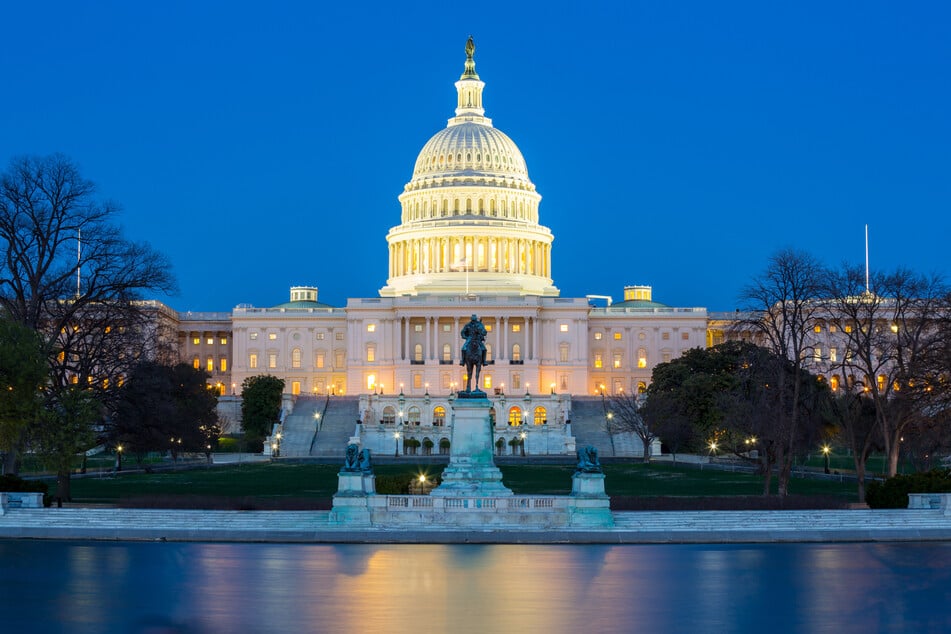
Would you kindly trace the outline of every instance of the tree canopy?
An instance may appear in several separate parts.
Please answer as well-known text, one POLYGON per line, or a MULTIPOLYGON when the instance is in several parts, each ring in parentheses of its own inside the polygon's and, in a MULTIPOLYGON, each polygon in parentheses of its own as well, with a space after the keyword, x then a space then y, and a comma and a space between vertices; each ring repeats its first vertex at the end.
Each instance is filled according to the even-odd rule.
POLYGON ((243 426, 244 431, 249 442, 254 443, 262 442, 271 432, 273 424, 279 421, 282 397, 285 384, 284 380, 271 375, 259 375, 246 378, 242 385, 242 402, 241 406, 243 426))

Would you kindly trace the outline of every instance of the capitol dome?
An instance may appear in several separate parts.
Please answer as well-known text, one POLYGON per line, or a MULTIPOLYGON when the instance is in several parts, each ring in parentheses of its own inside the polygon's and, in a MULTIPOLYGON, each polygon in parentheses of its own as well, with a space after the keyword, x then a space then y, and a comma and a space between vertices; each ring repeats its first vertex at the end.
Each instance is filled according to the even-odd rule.
POLYGON ((517 145, 485 116, 482 101, 483 83, 475 72, 474 47, 471 37, 466 46, 467 57, 464 72, 456 84, 458 99, 454 117, 424 145, 417 158, 411 178, 399 198, 402 207, 401 224, 391 229, 387 237, 390 255, 388 284, 380 291, 381 296, 432 294, 506 294, 558 296, 550 275, 551 231, 538 223, 538 208, 541 198, 530 179, 525 161, 517 145))

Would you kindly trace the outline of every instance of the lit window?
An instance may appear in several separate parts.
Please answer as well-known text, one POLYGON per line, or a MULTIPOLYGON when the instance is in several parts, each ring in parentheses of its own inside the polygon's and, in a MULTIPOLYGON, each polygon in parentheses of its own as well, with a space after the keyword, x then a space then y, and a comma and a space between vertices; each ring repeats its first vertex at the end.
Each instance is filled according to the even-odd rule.
POLYGON ((322 351, 316 354, 316 368, 324 368, 325 364, 325 355, 322 351))
POLYGON ((602 338, 602 333, 600 332, 595 332, 594 335, 594 339, 598 341, 600 341, 602 338))
POLYGON ((316 333, 316 340, 324 340, 325 336, 325 333, 321 332, 317 332, 319 333, 316 333))
POLYGON ((821 325, 815 325, 813 330, 814 330, 815 333, 821 333, 822 330, 821 325))
POLYGON ((227 372, 227 368, 228 366, 227 362, 227 358, 223 357, 219 359, 219 362, 220 372, 224 373, 227 372))
POLYGON ((512 352, 511 359, 514 361, 521 361, 520 344, 513 344, 512 348, 512 352))
POLYGON ((421 324, 415 324, 414 327, 414 331, 417 332, 422 332, 423 330, 423 325, 421 324))
POLYGON ((193 345, 200 345, 200 338, 198 337, 193 337, 192 342, 193 340, 193 345))
POLYGON ((547 413, 544 407, 539 406, 535 408, 534 413, 533 421, 535 425, 542 425, 547 423, 547 413))
POLYGON ((197 370, 200 369, 200 360, 197 356, 193 358, 193 368, 197 370))
POLYGON ((599 369, 603 367, 602 355, 599 353, 595 353, 594 358, 594 368, 599 369))
POLYGON ((335 335, 335 340, 341 341, 344 340, 344 333, 342 332, 336 332, 335 335))
POLYGON ((268 353, 268 368, 273 369, 277 367, 277 353, 268 353))
POLYGON ((371 333, 375 332, 376 326, 376 324, 372 324, 372 323, 367 325, 367 332, 371 333))
POLYGON ((451 332, 451 325, 449 324, 443 324, 442 328, 443 332, 451 332))
POLYGON ((214 361, 213 357, 208 357, 206 362, 206 366, 207 372, 211 373, 214 372, 214 361))
POLYGON ((443 344, 442 359, 445 362, 450 362, 452 359, 452 352, 450 344, 443 344))
POLYGON ((375 362, 375 346, 369 344, 366 348, 366 354, 367 362, 375 362))
POLYGON ((622 339, 622 333, 620 332, 614 332, 613 335, 614 340, 618 341, 622 339))
POLYGON ((521 328, 521 324, 512 324, 511 331, 515 333, 520 332, 521 328))
POLYGON ((292 395, 299 395, 300 393, 300 387, 301 385, 299 381, 293 381, 291 385, 291 389, 292 395))
POLYGON ((301 367, 301 348, 294 348, 291 353, 292 361, 292 368, 296 369, 301 367))
POLYGON ((436 406, 433 410, 433 426, 444 426, 445 422, 446 411, 444 407, 440 406, 436 406))
POLYGON ((484 374, 483 377, 483 389, 488 390, 492 388, 492 378, 490 374, 484 374))
POLYGON ((616 369, 621 367, 622 359, 622 355, 619 353, 615 353, 613 356, 613 367, 616 369))
POLYGON ((837 348, 833 347, 832 346, 829 350, 829 358, 830 362, 836 362, 837 360, 837 348))
POLYGON ((484 325, 487 332, 492 332, 493 327, 492 324, 486 324, 484 325))
POLYGON ((837 376, 834 375, 830 377, 830 386, 833 391, 837 390, 839 385, 839 381, 837 376))
POLYGON ((510 407, 508 421, 510 426, 518 426, 522 424, 522 412, 521 408, 517 406, 510 407))
POLYGON ((220 345, 227 345, 228 341, 227 337, 224 337, 220 338, 220 345))
POLYGON ((646 368, 647 364, 647 350, 641 347, 638 351, 638 362, 637 364, 639 368, 646 368))
POLYGON ((275 333, 269 333, 268 335, 268 339, 271 340, 276 340, 277 338, 277 334, 275 333))
POLYGON ((830 325, 829 327, 829 331, 830 333, 834 333, 837 332, 837 327, 834 325, 830 325))
POLYGON ((250 341, 251 340, 257 340, 258 336, 258 334, 257 332, 253 332, 249 334, 250 341))
POLYGON ((815 349, 814 347, 814 362, 821 362, 822 358, 822 351, 820 347, 816 347, 815 349))
POLYGON ((852 326, 850 325, 845 325, 844 330, 847 333, 851 333, 852 331, 852 326))
POLYGON ((249 356, 249 368, 252 369, 256 369, 258 366, 258 359, 257 354, 253 353, 252 352, 249 356))
POLYGON ((559 325, 560 332, 568 332, 568 324, 560 324, 560 327, 559 325))
POLYGON ((376 378, 374 374, 369 374, 371 375, 367 375, 367 389, 369 390, 373 390, 376 386, 376 378))
POLYGON ((877 386, 879 391, 884 391, 886 382, 886 376, 882 374, 881 374, 877 376, 877 386))
POLYGON ((492 357, 492 348, 491 344, 485 344, 486 346, 486 362, 489 362, 493 360, 492 357))
POLYGON ((421 344, 415 344, 414 349, 414 361, 420 362, 423 361, 423 349, 421 344))
POLYGON ((213 337, 209 337, 207 338, 206 339, 206 345, 213 345, 214 343, 214 339, 213 337))

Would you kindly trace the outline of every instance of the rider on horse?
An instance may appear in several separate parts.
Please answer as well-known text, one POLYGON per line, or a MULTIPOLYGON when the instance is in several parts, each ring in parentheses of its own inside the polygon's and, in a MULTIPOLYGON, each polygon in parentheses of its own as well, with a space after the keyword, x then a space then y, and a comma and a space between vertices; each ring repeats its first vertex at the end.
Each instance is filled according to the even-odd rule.
POLYGON ((486 352, 485 339, 487 335, 487 331, 477 316, 473 314, 470 321, 462 328, 461 335, 465 340, 462 349, 461 360, 460 365, 465 365, 466 351, 467 349, 473 352, 478 351, 479 365, 484 365, 486 360, 486 352), (474 342, 477 347, 472 347, 474 342))

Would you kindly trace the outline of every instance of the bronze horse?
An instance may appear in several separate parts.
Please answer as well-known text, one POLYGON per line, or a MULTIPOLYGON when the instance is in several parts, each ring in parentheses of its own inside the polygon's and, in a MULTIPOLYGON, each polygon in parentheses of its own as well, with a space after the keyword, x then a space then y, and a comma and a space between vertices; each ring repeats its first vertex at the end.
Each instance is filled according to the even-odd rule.
POLYGON ((466 374, 467 378, 466 382, 465 393, 472 393, 471 386, 473 375, 473 369, 475 369, 475 392, 480 393, 479 384, 479 380, 482 366, 484 362, 483 355, 480 344, 477 338, 473 337, 462 347, 462 361, 466 369, 466 374))

